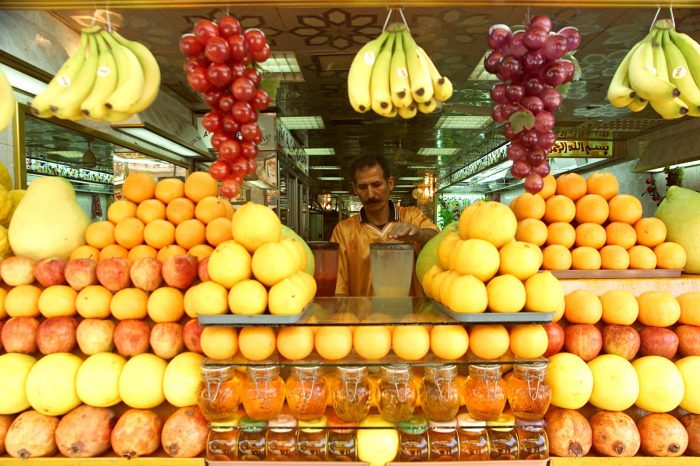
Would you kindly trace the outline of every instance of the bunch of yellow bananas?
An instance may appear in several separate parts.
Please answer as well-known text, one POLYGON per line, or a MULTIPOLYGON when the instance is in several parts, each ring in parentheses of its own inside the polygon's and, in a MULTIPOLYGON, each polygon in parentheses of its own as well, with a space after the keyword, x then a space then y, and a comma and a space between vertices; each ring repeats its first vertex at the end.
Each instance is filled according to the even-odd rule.
POLYGON ((348 76, 348 93, 351 105, 357 112, 364 113, 371 109, 381 116, 390 117, 400 116, 406 119, 415 117, 418 111, 431 114, 438 106, 438 102, 443 102, 450 98, 453 92, 452 82, 440 73, 423 49, 417 45, 404 24, 391 24, 380 36, 364 45, 354 58, 348 76))
POLYGON ((686 115, 695 117, 700 116, 700 45, 687 34, 677 33, 671 20, 658 20, 646 37, 632 48, 619 66, 609 86, 607 97, 612 105, 619 108, 627 107, 633 111, 638 112, 650 105, 661 116, 666 119, 675 119, 686 115))
POLYGON ((4 73, 0 69, 0 131, 3 131, 8 125, 14 115, 15 107, 15 101, 12 87, 4 73))
POLYGON ((87 117, 98 121, 117 122, 122 121, 149 107, 157 97, 160 86, 161 74, 157 61, 149 49, 142 44, 128 40, 115 31, 109 32, 104 30, 98 25, 83 30, 79 48, 63 65, 44 90, 33 99, 30 109, 34 115, 44 118, 55 116, 62 119, 77 121, 87 117))

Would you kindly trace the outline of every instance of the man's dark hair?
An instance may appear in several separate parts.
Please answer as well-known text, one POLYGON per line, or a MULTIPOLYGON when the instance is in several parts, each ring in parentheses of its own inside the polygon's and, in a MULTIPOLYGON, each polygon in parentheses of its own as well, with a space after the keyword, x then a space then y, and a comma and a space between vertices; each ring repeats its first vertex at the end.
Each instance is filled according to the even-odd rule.
POLYGON ((373 167, 379 165, 382 169, 384 179, 388 181, 390 176, 390 167, 388 161, 382 155, 361 155, 352 160, 350 167, 353 182, 356 182, 356 172, 359 170, 373 167))

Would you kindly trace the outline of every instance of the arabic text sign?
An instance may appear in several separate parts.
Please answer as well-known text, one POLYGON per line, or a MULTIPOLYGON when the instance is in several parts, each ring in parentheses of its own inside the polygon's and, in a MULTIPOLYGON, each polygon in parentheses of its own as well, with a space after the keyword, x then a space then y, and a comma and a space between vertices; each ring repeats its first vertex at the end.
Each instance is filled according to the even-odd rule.
POLYGON ((613 157, 613 141, 607 141, 572 140, 558 140, 550 150, 548 156, 551 157, 577 157, 594 158, 613 157))

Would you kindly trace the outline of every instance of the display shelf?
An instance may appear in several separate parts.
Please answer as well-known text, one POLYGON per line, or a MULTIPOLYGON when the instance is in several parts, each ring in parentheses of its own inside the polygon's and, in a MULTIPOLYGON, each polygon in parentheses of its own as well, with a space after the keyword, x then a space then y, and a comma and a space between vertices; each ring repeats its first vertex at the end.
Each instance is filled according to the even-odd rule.
POLYGON ((138 457, 129 459, 116 456, 106 456, 91 458, 69 458, 61 456, 38 458, 19 459, 7 456, 0 456, 0 465, 7 466, 20 464, 25 466, 127 466, 205 466, 205 461, 203 457, 191 458, 174 458, 163 455, 164 456, 158 456, 138 457))
MULTIPOLYGON (((409 463, 395 462, 390 462, 385 466, 403 466, 408 464, 422 466, 433 466, 437 464, 446 464, 458 466, 547 466, 549 463, 547 459, 539 460, 521 460, 499 461, 465 461, 443 462, 413 462, 409 463)), ((279 462, 265 461, 207 461, 205 463, 211 466, 260 466, 279 465, 279 462)), ((363 462, 314 462, 313 465, 328 466, 336 466, 339 464, 355 466, 369 466, 369 463, 363 462)), ((289 461, 281 464, 292 466, 308 465, 308 462, 289 461)))
POLYGON ((682 269, 627 269, 625 270, 566 270, 552 271, 552 274, 559 279, 631 279, 654 278, 662 278, 666 279, 673 278, 680 278, 682 273, 682 269))
POLYGON ((698 466, 700 463, 700 457, 683 456, 681 457, 649 457, 645 456, 623 457, 605 457, 585 456, 587 457, 575 458, 553 457, 549 458, 551 466, 698 466))
POLYGON ((625 290, 630 292, 636 296, 648 291, 665 291, 669 292, 675 296, 688 292, 700 292, 700 275, 684 275, 679 278, 672 279, 664 278, 615 279, 564 279, 560 280, 566 294, 570 293, 576 290, 587 290, 599 295, 612 290, 625 290))

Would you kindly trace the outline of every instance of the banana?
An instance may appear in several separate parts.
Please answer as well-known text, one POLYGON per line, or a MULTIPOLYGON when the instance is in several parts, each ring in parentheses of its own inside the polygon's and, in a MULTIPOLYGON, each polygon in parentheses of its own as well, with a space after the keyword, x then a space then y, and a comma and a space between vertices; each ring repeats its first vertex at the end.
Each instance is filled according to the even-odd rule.
POLYGON ((116 41, 127 48, 132 51, 139 61, 144 73, 144 80, 143 91, 140 99, 127 110, 127 113, 137 113, 142 111, 149 107, 156 99, 160 88, 161 78, 161 72, 157 61, 148 48, 139 42, 131 41, 125 38, 115 31, 112 34, 116 41))
POLYGON ((45 89, 32 100, 31 107, 31 113, 36 116, 47 118, 51 116, 50 107, 51 103, 58 95, 69 87, 82 66, 85 59, 85 53, 88 43, 89 34, 82 34, 79 48, 72 56, 67 59, 56 74, 51 80, 45 89))
POLYGON ((639 47, 632 56, 629 66, 629 76, 631 87, 635 90, 638 95, 647 100, 670 100, 680 95, 680 91, 671 83, 662 79, 657 76, 653 64, 653 49, 652 45, 653 31, 639 45, 639 47))
POLYGON ((382 117, 389 118, 393 118, 397 116, 398 112, 397 108, 392 105, 391 107, 391 111, 390 112, 386 112, 383 114, 381 114, 382 117))
POLYGON ((668 31, 671 39, 681 52, 687 62, 689 70, 697 86, 700 87, 700 45, 688 35, 683 33, 679 33, 672 29, 668 31))
POLYGON ((417 115, 418 108, 416 103, 412 102, 406 107, 398 107, 398 115, 404 119, 408 119, 413 118, 417 115))
POLYGON ((392 33, 380 51, 373 68, 370 81, 370 86, 371 106, 374 111, 381 116, 385 116, 391 113, 394 109, 391 96, 389 71, 395 40, 396 34, 392 33))
POLYGON ((637 43, 626 55, 618 67, 610 83, 607 94, 608 101, 616 108, 623 108, 631 104, 637 95, 635 91, 630 87, 629 76, 629 65, 632 57, 639 47, 641 43, 637 43))
POLYGON ((395 43, 394 52, 391 59, 390 70, 390 86, 392 102, 394 106, 400 109, 406 107, 412 103, 412 97, 410 91, 410 84, 406 61, 406 58, 403 46, 403 38, 401 34, 397 32, 395 39, 395 43))
POLYGON ((423 103, 418 103, 417 107, 420 112, 425 114, 429 114, 433 112, 437 109, 437 101, 434 99, 432 99, 427 102, 423 103))
POLYGON ((416 48, 423 62, 427 65, 433 87, 436 100, 443 102, 449 99, 453 93, 453 86, 450 80, 446 77, 441 75, 439 71, 423 48, 417 45, 416 48))
POLYGON ((105 105, 108 109, 120 112, 128 112, 128 109, 139 101, 143 93, 144 81, 144 72, 139 61, 132 51, 120 44, 107 32, 103 31, 102 36, 110 46, 115 60, 118 78, 116 90, 106 99, 105 105))
POLYGON ((676 119, 682 117, 688 113, 688 108, 684 101, 678 98, 667 100, 653 100, 648 102, 656 112, 665 119, 676 119))
POLYGON ((381 47, 389 36, 389 32, 385 31, 380 36, 364 45, 355 56, 351 65, 348 75, 348 94, 351 105, 357 112, 362 113, 367 112, 371 107, 370 84, 373 66, 381 47))
POLYGON ((680 98, 687 106, 689 116, 700 116, 700 90, 696 84, 690 72, 689 64, 686 60, 680 49, 672 42, 668 32, 663 32, 663 50, 668 66, 667 72, 671 82, 678 87, 681 93, 680 98))
POLYGON ((0 69, 0 131, 2 131, 8 126, 14 115, 16 104, 12 87, 4 73, 0 69))
POLYGON ((85 98, 89 95, 94 85, 98 66, 98 58, 99 54, 98 49, 97 42, 94 35, 90 35, 87 56, 74 80, 68 88, 57 96, 51 103, 50 108, 51 112, 60 119, 69 119, 79 116, 82 118, 80 107, 85 98))
POLYGON ((131 113, 127 113, 112 111, 107 111, 101 119, 106 122, 112 123, 116 123, 124 121, 128 119, 134 115, 131 113))
POLYGON ((627 105, 627 108, 633 112, 639 112, 645 109, 647 106, 649 102, 646 100, 638 96, 630 102, 631 103, 627 105))
POLYGON ((416 103, 427 103, 433 98, 433 88, 427 64, 421 59, 417 51, 417 46, 408 31, 404 31, 402 34, 403 43, 411 85, 411 91, 413 99, 416 103))
POLYGON ((116 66, 113 54, 102 36, 98 35, 97 37, 99 49, 98 66, 96 72, 96 77, 95 82, 91 91, 87 98, 83 101, 80 107, 83 115, 95 120, 102 120, 109 111, 105 106, 106 100, 116 88, 118 79, 116 66))

